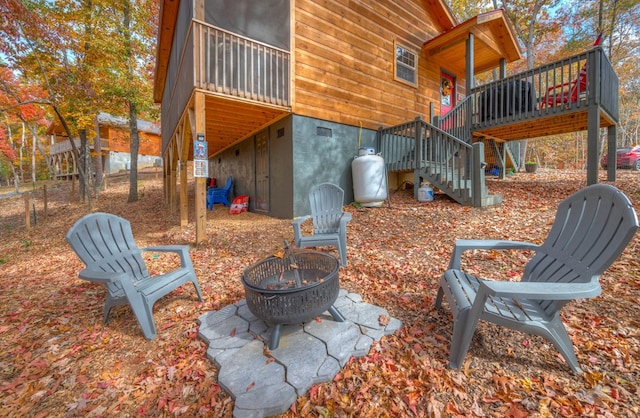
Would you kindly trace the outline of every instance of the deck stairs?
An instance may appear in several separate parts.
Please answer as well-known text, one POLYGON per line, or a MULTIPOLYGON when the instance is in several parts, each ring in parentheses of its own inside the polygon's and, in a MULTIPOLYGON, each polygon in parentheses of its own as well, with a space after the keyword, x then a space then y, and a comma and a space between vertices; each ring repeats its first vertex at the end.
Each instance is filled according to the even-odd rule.
MULTIPOLYGON (((389 128, 381 128, 378 132, 378 147, 390 172, 413 172, 414 180, 414 196, 416 197, 421 182, 428 182, 462 205, 482 207, 501 203, 501 196, 489 194, 484 182, 484 144, 480 142, 472 144, 452 134, 456 133, 464 138, 470 138, 470 132, 466 134, 460 130, 452 129, 448 132, 417 117, 415 120, 389 128)), ((452 122, 448 119, 440 122, 441 126, 452 122)))

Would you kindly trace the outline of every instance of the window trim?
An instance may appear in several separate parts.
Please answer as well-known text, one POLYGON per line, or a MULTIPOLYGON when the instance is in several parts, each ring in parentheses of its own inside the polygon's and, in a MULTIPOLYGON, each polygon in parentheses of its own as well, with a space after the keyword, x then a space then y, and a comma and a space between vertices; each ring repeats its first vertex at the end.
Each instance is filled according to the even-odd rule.
POLYGON ((394 40, 393 58, 394 80, 413 87, 418 87, 418 65, 419 55, 415 53, 412 49, 394 40), (398 57, 397 52, 398 48, 401 48, 405 51, 413 55, 414 63, 413 67, 405 63, 398 61, 398 57), (413 70, 415 78, 415 83, 398 76, 398 66, 400 65, 408 69, 413 70))

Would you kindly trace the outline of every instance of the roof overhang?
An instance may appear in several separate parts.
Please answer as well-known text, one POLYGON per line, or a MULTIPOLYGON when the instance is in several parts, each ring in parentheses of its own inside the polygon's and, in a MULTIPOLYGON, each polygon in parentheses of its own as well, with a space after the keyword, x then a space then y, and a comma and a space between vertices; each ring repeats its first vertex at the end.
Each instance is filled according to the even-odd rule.
POLYGON ((153 97, 156 104, 161 102, 166 79, 168 65, 169 61, 180 0, 161 0, 160 7, 160 11, 157 40, 156 64, 155 68, 153 97))
POLYGON ((500 62, 503 58, 508 62, 513 62, 521 59, 522 55, 514 31, 501 8, 489 12, 480 14, 446 31, 423 44, 423 51, 436 60, 443 63, 443 69, 459 74, 465 74, 466 66, 466 42, 470 34, 474 34, 474 64, 473 73, 478 74, 499 67, 500 62))

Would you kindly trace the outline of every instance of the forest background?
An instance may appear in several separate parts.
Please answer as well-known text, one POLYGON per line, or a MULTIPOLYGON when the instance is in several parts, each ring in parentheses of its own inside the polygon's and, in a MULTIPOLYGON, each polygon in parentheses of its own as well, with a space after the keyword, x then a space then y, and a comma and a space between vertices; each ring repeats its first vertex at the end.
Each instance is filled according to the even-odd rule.
MULTIPOLYGON (((88 144, 94 134, 95 115, 100 111, 130 119, 131 153, 137 155, 138 139, 135 121, 139 118, 157 122, 160 112, 152 98, 159 5, 159 0, 70 0, 60 1, 38 0, 0 0, 0 185, 17 184, 49 178, 53 172, 47 157, 48 141, 43 132, 56 117, 66 129, 69 137, 81 139, 79 175, 87 181, 81 181, 79 198, 90 201, 91 194, 85 194, 85 190, 99 191, 103 184, 101 167, 90 164, 88 144), (96 176, 87 176, 94 169, 96 176)), ((618 148, 637 144, 640 122, 640 5, 637 0, 497 0, 483 1, 453 0, 447 2, 459 21, 496 8, 504 8, 512 23, 526 58, 509 66, 508 73, 514 73, 588 50, 599 32, 604 34, 604 49, 620 80, 620 121, 617 132, 618 148)), ((584 169, 586 162, 586 131, 528 141, 524 159, 536 161, 540 167, 551 168, 562 167, 584 169)), ((129 201, 137 201, 137 157, 132 159, 129 201)), ((489 72, 478 76, 478 82, 484 82, 497 77, 497 73, 489 72)))

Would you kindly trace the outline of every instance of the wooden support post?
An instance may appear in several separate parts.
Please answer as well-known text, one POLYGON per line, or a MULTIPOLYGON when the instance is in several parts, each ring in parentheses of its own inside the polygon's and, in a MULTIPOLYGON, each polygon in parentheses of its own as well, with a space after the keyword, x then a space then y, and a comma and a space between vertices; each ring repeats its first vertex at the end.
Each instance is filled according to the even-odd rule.
POLYGON ((28 231, 31 228, 30 209, 30 194, 29 192, 25 192, 23 196, 24 197, 25 213, 25 226, 28 231))
POLYGON ((186 158, 183 162, 181 159, 180 166, 179 178, 180 186, 180 224, 181 228, 187 227, 188 223, 188 192, 187 169, 187 163, 186 158))
POLYGON ((590 104, 587 111, 588 119, 587 123, 588 127, 587 142, 587 185, 598 184, 598 145, 600 130, 600 123, 599 106, 596 104, 590 104))
MULTIPOLYGON (((195 177, 195 200, 196 238, 196 244, 199 244, 205 240, 206 236, 206 178, 202 177, 195 177)), ((194 98, 195 130, 196 131, 192 136, 192 140, 197 137, 198 133, 206 134, 206 120, 205 97, 203 93, 197 92, 194 98)))
MULTIPOLYGON (((616 161, 617 148, 616 139, 616 130, 617 125, 613 125, 607 128, 608 161, 616 161)), ((607 181, 611 182, 615 182, 616 176, 617 164, 608 164, 607 169, 607 181)))
POLYGON ((170 158, 168 171, 169 199, 170 213, 175 215, 177 199, 176 194, 176 164, 179 164, 179 161, 174 156, 175 148, 175 143, 170 145, 170 158))
MULTIPOLYGON (((591 94, 588 100, 587 119, 587 185, 598 184, 598 146, 600 135, 600 99, 600 88, 593 88, 591 94)), ((597 71, 588 71, 588 85, 593 86, 600 86, 601 79, 600 78, 600 54, 589 54, 587 58, 587 68, 598 69, 597 71)))
POLYGON ((473 150, 473 158, 471 162, 472 194, 473 207, 481 207, 482 205, 485 181, 484 169, 481 167, 484 159, 484 143, 480 141, 472 144, 473 150))
POLYGON ((475 58, 474 53, 475 51, 474 46, 475 42, 475 38, 473 34, 469 32, 468 38, 466 42, 466 73, 465 75, 466 79, 466 83, 465 87, 467 96, 471 94, 471 91, 474 86, 474 78, 475 58))

